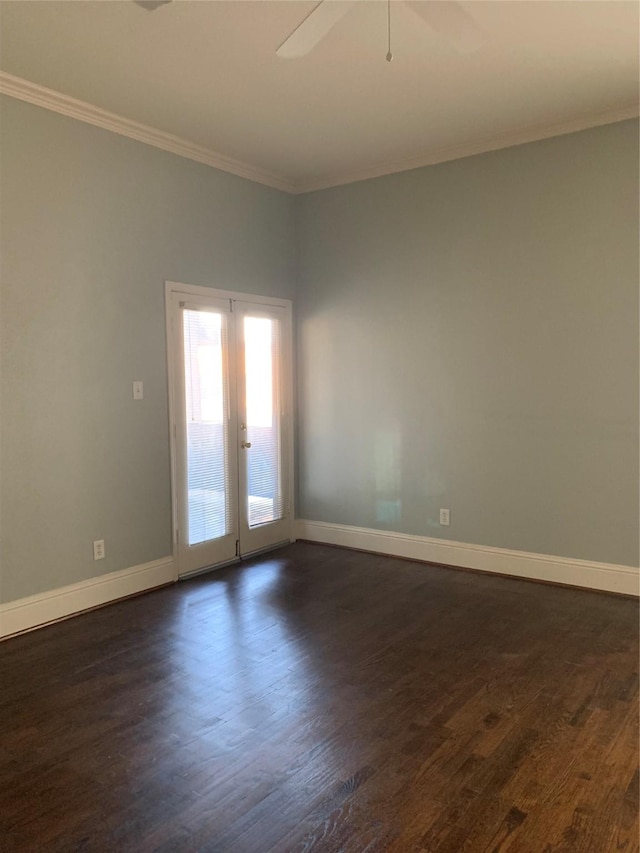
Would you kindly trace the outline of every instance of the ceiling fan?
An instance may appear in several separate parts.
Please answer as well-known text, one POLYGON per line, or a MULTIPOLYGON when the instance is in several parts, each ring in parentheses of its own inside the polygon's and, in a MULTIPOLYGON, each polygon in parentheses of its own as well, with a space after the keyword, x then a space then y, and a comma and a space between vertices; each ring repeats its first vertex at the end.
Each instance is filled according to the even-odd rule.
MULTIPOLYGON (((438 0, 434 2, 422 0, 404 0, 405 4, 442 36, 460 53, 470 53, 481 47, 485 40, 485 35, 475 21, 456 0, 438 0)), ((284 58, 297 58, 307 55, 350 10, 360 0, 345 0, 338 2, 331 0, 322 0, 318 4, 277 49, 277 55, 284 58)), ((391 0, 387 0, 390 17, 391 0)), ((389 49, 388 60, 391 55, 389 49)))
MULTIPOLYGON (((485 40, 485 35, 478 25, 457 0, 402 0, 405 4, 442 36, 461 54, 470 53, 480 48, 485 40)), ((360 0, 321 0, 275 51, 279 57, 289 59, 300 58, 310 53, 313 49, 329 32, 360 0)), ((143 8, 152 11, 173 0, 133 0, 143 8)), ((390 41, 390 16, 391 0, 388 0, 389 20, 389 43, 390 41)), ((390 42, 387 60, 392 61, 390 42)))

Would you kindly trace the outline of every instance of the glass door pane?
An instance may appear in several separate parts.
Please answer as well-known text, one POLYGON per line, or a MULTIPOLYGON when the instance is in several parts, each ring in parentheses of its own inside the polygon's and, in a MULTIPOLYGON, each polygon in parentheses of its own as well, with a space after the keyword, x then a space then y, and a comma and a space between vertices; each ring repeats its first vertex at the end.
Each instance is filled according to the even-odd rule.
POLYGON ((247 520, 249 528, 281 519, 283 515, 283 507, 281 477, 281 444, 279 416, 279 385, 276 367, 279 349, 279 320, 267 317, 244 316, 244 353, 246 406, 247 492, 246 499, 247 520))
POLYGON ((228 389, 223 368, 223 314, 185 308, 183 312, 183 325, 185 384, 187 472, 188 531, 187 536, 188 545, 193 546, 225 535, 230 532, 230 500, 228 454, 229 437, 228 430, 228 389))

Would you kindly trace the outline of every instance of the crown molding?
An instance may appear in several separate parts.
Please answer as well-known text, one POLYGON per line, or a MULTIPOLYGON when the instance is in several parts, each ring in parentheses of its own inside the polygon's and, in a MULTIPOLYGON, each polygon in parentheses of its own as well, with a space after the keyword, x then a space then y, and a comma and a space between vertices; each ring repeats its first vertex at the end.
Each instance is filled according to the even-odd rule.
POLYGON ((73 118, 229 173, 288 193, 300 194, 375 178, 541 140, 638 117, 639 112, 638 103, 626 104, 603 112, 589 114, 561 123, 528 126, 517 130, 455 146, 432 149, 413 157, 379 164, 349 173, 340 173, 313 179, 295 181, 252 165, 230 158, 204 147, 165 132, 123 117, 85 102, 0 70, 0 93, 73 118))
POLYGON ((492 137, 473 141, 461 145, 432 149, 414 157, 376 165, 349 173, 337 173, 329 177, 296 182, 293 191, 296 195, 407 171, 422 167, 464 158, 496 150, 503 149, 584 130, 595 127, 635 118, 639 115, 639 103, 630 103, 606 111, 586 115, 561 123, 528 126, 492 137))
POLYGON ((283 191, 291 193, 294 189, 294 183, 282 176, 225 156, 209 149, 165 132, 123 117, 85 102, 0 70, 0 93, 101 128, 240 177, 283 191))

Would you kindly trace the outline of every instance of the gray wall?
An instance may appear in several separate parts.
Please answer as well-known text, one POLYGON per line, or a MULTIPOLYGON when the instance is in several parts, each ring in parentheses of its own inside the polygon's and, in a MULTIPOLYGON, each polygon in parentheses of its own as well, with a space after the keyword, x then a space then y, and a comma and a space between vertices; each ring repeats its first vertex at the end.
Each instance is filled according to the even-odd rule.
POLYGON ((569 557, 632 565, 638 564, 638 142, 636 122, 628 122, 312 194, 298 199, 297 216, 299 269, 298 318, 299 432, 298 513, 301 517, 569 557), (439 527, 438 508, 451 508, 451 527, 439 527))
POLYGON ((164 313, 164 279, 291 298, 294 286, 294 200, 287 195, 6 97, 2 101, 1 141, 2 332, 0 401, 2 406, 0 600, 7 601, 160 558, 171 553, 170 484, 164 313), (93 562, 92 540, 106 539, 107 559, 93 562), (131 383, 136 378, 145 382, 145 400, 133 402, 131 383))
POLYGON ((632 122, 295 198, 5 97, 2 105, 1 287, 0 600, 9 601, 165 556, 171 551, 169 460, 164 318, 164 279, 292 298, 298 264, 299 517, 625 564, 638 562, 638 429, 637 132, 632 122), (104 537, 108 558, 94 563, 90 543, 104 537), (132 380, 145 380, 145 401, 132 401, 132 380), (438 527, 440 506, 452 508, 452 527, 438 527))

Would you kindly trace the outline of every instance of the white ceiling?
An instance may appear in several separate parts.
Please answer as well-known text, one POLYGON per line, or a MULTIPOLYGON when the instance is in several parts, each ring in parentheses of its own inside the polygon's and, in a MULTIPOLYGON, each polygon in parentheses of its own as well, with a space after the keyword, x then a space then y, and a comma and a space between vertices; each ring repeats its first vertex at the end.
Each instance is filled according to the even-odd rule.
POLYGON ((437 158, 438 151, 488 148, 497 137, 525 139, 548 135, 549 126, 599 124, 633 110, 638 101, 639 3, 625 0, 493 0, 470 0, 463 5, 488 36, 482 49, 462 56, 401 1, 391 4, 394 62, 387 63, 387 4, 378 0, 361 0, 308 57, 295 60, 279 59, 274 50, 317 3, 304 0, 176 0, 150 13, 129 0, 65 0, 5 0, 0 5, 0 65, 4 71, 158 129, 270 173, 301 189, 346 181, 362 175, 382 173, 437 158))

